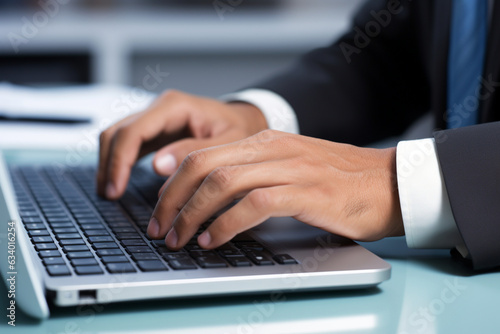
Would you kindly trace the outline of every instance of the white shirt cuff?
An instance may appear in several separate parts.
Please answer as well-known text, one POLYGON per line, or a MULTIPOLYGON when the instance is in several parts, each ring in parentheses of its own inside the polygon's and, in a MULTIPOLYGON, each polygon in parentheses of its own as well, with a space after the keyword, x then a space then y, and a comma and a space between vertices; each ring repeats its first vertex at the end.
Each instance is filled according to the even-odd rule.
POLYGON ((249 89, 243 91, 225 95, 219 98, 222 100, 228 102, 243 102, 251 104, 261 110, 267 122, 269 129, 277 130, 290 133, 299 134, 299 130, 297 118, 292 108, 287 101, 277 94, 269 90, 257 89, 249 89))
POLYGON ((437 156, 434 139, 421 139, 423 140, 403 141, 398 143, 397 150, 397 175, 400 201, 407 243, 410 248, 453 248, 464 249, 464 244, 454 219, 437 156))

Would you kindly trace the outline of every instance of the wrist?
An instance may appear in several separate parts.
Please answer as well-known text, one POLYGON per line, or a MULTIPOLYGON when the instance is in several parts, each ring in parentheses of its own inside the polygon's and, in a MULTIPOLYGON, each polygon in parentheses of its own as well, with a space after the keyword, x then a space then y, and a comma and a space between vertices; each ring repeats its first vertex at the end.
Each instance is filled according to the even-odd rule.
POLYGON ((250 136, 259 132, 265 130, 269 128, 265 117, 261 110, 255 106, 251 104, 243 102, 229 102, 228 104, 234 111, 240 115, 247 132, 247 135, 250 136))
POLYGON ((387 236, 391 237, 394 236, 401 236, 405 234, 403 223, 401 207, 397 179, 396 156, 396 147, 385 149, 388 154, 387 160, 390 173, 390 178, 391 204, 391 218, 389 223, 390 227, 387 236))

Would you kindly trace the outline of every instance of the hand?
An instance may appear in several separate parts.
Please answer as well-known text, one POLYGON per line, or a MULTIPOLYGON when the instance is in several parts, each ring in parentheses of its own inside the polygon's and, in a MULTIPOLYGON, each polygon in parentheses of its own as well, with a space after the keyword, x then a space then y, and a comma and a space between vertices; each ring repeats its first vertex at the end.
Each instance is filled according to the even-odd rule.
POLYGON ((261 223, 270 217, 291 216, 301 221, 324 230, 353 239, 365 241, 404 234, 396 182, 395 148, 381 150, 356 147, 298 135, 266 130, 246 139, 229 144, 196 151, 189 154, 174 175, 166 181, 148 227, 148 234, 154 238, 162 238, 167 234, 166 243, 169 248, 178 249, 184 246, 204 222, 235 199, 241 199, 238 203, 214 220, 198 238, 200 246, 207 249, 218 247, 242 232, 261 223))
POLYGON ((100 195, 109 199, 117 199, 124 193, 130 174, 131 168, 139 158, 151 152, 158 150, 153 161, 154 170, 159 174, 165 176, 173 174, 182 160, 192 151, 211 146, 227 143, 245 138, 267 128, 266 120, 260 110, 250 104, 242 103, 224 103, 211 99, 199 97, 175 91, 169 91, 158 98, 147 110, 130 116, 120 121, 101 133, 100 140, 99 166, 97 176, 97 188, 100 195))

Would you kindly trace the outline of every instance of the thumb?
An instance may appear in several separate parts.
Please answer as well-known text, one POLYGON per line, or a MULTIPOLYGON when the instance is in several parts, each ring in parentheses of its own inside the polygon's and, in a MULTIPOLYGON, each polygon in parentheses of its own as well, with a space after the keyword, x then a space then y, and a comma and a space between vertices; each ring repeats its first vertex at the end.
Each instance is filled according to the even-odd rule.
POLYGON ((173 174, 184 159, 188 154, 196 150, 208 147, 213 145, 213 140, 205 138, 205 139, 188 138, 180 140, 168 145, 157 151, 153 160, 153 167, 156 173, 163 176, 169 176, 173 174))

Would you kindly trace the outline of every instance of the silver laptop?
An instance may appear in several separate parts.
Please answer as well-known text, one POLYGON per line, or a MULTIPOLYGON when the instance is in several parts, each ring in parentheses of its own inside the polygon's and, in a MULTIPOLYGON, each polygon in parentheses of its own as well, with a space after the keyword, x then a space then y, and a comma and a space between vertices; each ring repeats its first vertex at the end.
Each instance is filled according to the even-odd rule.
POLYGON ((196 297, 218 295, 283 293, 313 290, 352 289, 373 287, 390 278, 391 267, 388 263, 350 240, 338 237, 289 218, 270 219, 259 226, 239 235, 227 244, 213 251, 201 250, 194 239, 181 251, 174 252, 166 248, 163 241, 150 240, 145 232, 149 218, 156 201, 157 191, 164 181, 149 170, 142 168, 135 169, 125 195, 119 201, 109 202, 95 195, 94 168, 90 165, 68 167, 55 161, 41 165, 7 164, 0 155, 0 268, 7 286, 10 303, 35 318, 48 318, 50 313, 49 306, 58 307, 164 298, 196 297))

